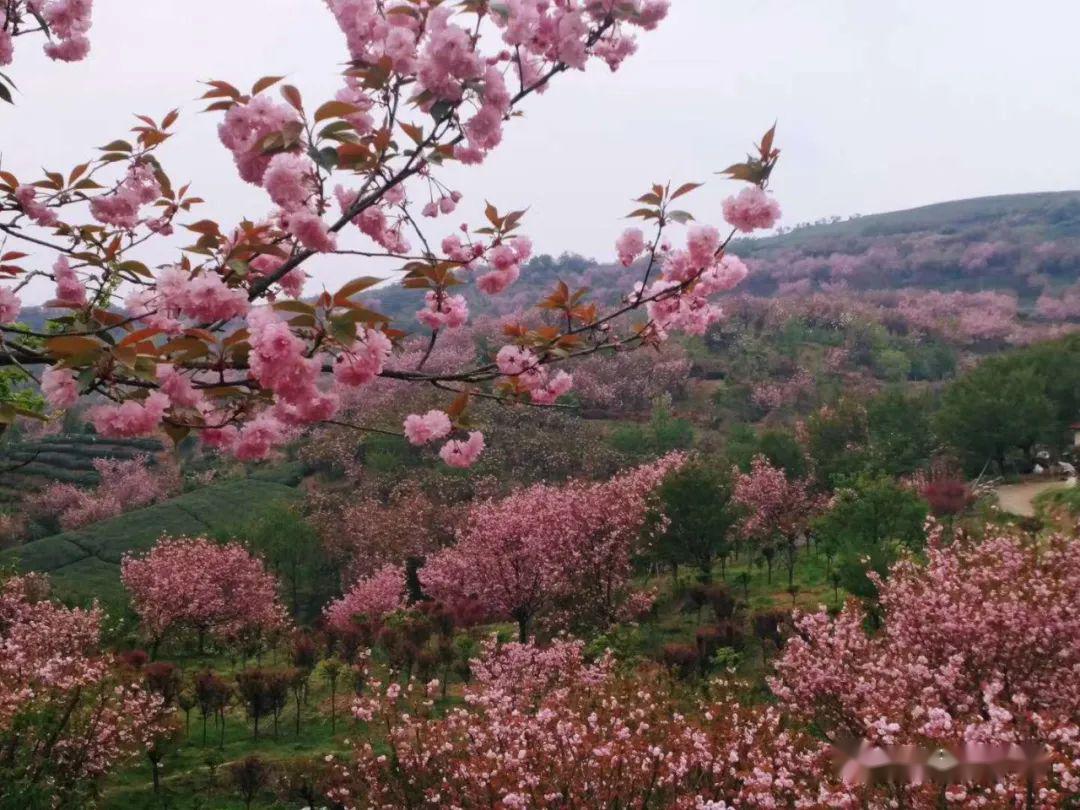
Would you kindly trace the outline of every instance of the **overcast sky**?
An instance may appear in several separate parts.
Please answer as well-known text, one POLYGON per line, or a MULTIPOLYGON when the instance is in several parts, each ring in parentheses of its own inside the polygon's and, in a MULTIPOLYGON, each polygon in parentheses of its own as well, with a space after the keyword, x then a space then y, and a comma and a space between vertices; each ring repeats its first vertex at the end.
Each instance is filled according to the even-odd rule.
MULTIPOLYGON (((1022 5, 1003 0, 673 0, 671 15, 658 31, 641 36, 639 52, 614 76, 601 64, 557 82, 545 96, 529 101, 525 119, 512 121, 504 143, 482 167, 455 171, 449 178, 475 205, 462 210, 475 216, 485 197, 504 209, 531 206, 525 229, 542 252, 574 251, 607 260, 630 200, 655 180, 709 180, 709 187, 688 199, 699 218, 717 220, 720 200, 736 186, 711 174, 739 158, 776 118, 783 155, 773 186, 789 224, 834 214, 873 213, 968 196, 1080 188, 1080 56, 1077 52, 1080 6, 1075 0, 1034 0, 1022 5)), ((21 38, 11 74, 22 90, 17 107, 0 110, 0 146, 6 166, 24 174, 37 167, 68 168, 125 131, 133 111, 158 115, 181 106, 180 133, 161 155, 176 183, 191 179, 195 190, 212 202, 205 213, 229 220, 268 212, 265 194, 240 182, 215 134, 216 116, 198 114, 199 79, 222 78, 245 87, 260 75, 285 73, 312 101, 330 97, 344 52, 343 39, 319 0, 96 0, 90 59, 75 65, 53 64, 40 54, 40 42, 21 38)))

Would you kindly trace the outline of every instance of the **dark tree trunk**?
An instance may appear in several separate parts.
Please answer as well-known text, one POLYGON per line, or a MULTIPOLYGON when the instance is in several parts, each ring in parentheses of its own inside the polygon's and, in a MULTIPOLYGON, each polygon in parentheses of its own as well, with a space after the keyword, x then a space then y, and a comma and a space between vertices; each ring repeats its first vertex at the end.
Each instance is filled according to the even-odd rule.
POLYGON ((419 570, 424 565, 425 557, 409 557, 406 561, 406 580, 407 600, 410 605, 429 600, 429 598, 424 592, 419 577, 419 570))

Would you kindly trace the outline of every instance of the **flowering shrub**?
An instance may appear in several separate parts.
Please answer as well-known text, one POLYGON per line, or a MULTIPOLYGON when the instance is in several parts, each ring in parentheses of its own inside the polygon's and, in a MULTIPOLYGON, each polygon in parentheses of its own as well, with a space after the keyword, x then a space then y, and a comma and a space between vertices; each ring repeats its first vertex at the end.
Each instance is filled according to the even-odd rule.
POLYGON ((278 582, 265 568, 263 562, 237 543, 220 545, 203 538, 162 538, 144 558, 125 555, 121 563, 121 576, 143 628, 156 647, 168 634, 185 629, 197 632, 201 641, 205 634, 224 644, 232 644, 268 633, 283 631, 287 626, 287 611, 278 599, 278 582))
POLYGON ((49 600, 47 582, 38 575, 27 575, 0 582, 0 748, 4 753, 0 760, 4 804, 13 807, 45 806, 50 801, 57 806, 86 806, 97 783, 117 767, 143 753, 152 740, 167 729, 166 714, 161 699, 147 691, 131 673, 119 667, 100 648, 102 613, 97 607, 87 610, 65 608, 49 600))
MULTIPOLYGON (((1080 547, 1074 539, 1055 534, 1035 542, 1019 535, 993 534, 979 543, 963 537, 947 547, 939 531, 932 537, 925 568, 914 561, 898 562, 887 581, 877 581, 884 624, 881 633, 866 635, 864 610, 852 600, 834 620, 824 611, 797 619, 797 634, 786 645, 770 684, 786 710, 799 719, 812 722, 835 739, 846 734, 879 745, 916 744, 930 750, 949 744, 980 743, 1008 745, 1031 742, 1048 747, 1051 770, 1036 788, 1037 807, 1067 807, 1080 789, 1077 763, 1080 759, 1080 679, 1080 547)), ((1023 806, 1027 787, 1016 775, 997 778, 990 786, 956 785, 948 790, 954 807, 1023 806)), ((912 788, 906 806, 934 808, 939 797, 936 788, 912 788)))
MULTIPOLYGON (((626 263, 642 260, 641 282, 623 284, 624 300, 605 310, 562 282, 537 304, 537 318, 509 323, 490 355, 439 370, 426 365, 439 342, 468 323, 468 301, 456 288, 471 282, 480 296, 498 296, 516 282, 533 250, 520 230, 524 211, 502 211, 489 203, 481 226, 428 234, 418 224, 426 217, 438 225, 462 200, 438 176, 445 163, 480 164, 502 141, 503 128, 532 94, 545 92, 560 74, 600 61, 613 70, 635 51, 637 33, 654 29, 668 13, 669 0, 589 0, 583 3, 382 3, 375 0, 327 0, 347 47, 348 65, 334 99, 312 103, 278 77, 260 78, 247 92, 222 80, 208 82, 208 110, 222 115, 218 133, 242 180, 264 190, 273 212, 264 220, 227 223, 188 217, 202 199, 173 184, 159 155, 174 133, 176 110, 158 118, 141 116, 131 138, 109 142, 100 158, 36 179, 0 171, 0 232, 56 254, 49 267, 25 267, 20 250, 3 253, 4 271, 15 284, 0 287, 0 327, 6 334, 1 353, 11 366, 40 367, 51 406, 67 408, 92 391, 109 399, 88 415, 101 435, 129 437, 164 429, 176 440, 195 432, 205 444, 246 461, 265 459, 307 425, 338 420, 349 394, 383 377, 438 390, 444 401, 411 414, 394 430, 458 469, 476 464, 488 445, 465 412, 475 397, 550 406, 572 389, 574 377, 559 364, 605 351, 660 344, 674 330, 698 334, 721 316, 713 298, 740 283, 748 269, 726 249, 733 233, 772 226, 780 211, 765 189, 779 155, 770 129, 753 155, 725 172, 749 186, 723 205, 729 231, 694 223, 677 239, 671 232, 693 218, 674 204, 699 185, 652 186, 631 215, 651 224, 654 233, 620 238, 617 250, 626 263), (416 362, 403 367, 393 360, 409 324, 393 324, 358 298, 379 280, 364 276, 312 298, 302 298, 312 257, 328 254, 360 255, 386 261, 417 296, 416 321, 425 341, 416 362), (36 335, 12 324, 21 308, 20 290, 38 276, 55 283, 54 306, 69 310, 59 332, 36 335), (155 271, 144 258, 178 229, 185 232, 179 258, 155 271)), ((89 0, 9 3, 3 19, 5 36, 41 10, 57 36, 82 35, 88 26, 89 0)), ((354 427, 387 431, 362 416, 354 427)))
POLYGON ((64 531, 120 515, 170 497, 178 492, 180 485, 179 469, 171 460, 163 457, 154 467, 148 466, 146 455, 130 459, 94 459, 92 463, 101 478, 97 487, 86 489, 62 482, 54 482, 29 499, 27 505, 29 512, 41 519, 56 520, 64 531))

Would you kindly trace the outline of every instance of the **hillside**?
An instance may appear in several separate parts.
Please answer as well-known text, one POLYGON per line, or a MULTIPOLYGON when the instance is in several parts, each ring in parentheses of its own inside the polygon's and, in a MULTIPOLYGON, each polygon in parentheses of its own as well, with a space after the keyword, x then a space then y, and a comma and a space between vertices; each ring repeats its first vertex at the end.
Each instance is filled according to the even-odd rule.
POLYGON ((891 212, 853 217, 842 221, 798 226, 779 235, 735 242, 742 253, 797 246, 808 248, 821 241, 843 238, 860 238, 906 234, 922 231, 945 231, 958 228, 1004 224, 1010 228, 1028 227, 1041 231, 1046 238, 1080 235, 1080 191, 1064 191, 989 196, 937 203, 891 212))
POLYGON ((0 450, 0 503, 12 502, 55 481, 90 487, 98 482, 99 474, 92 463, 98 459, 117 459, 126 460, 142 456, 151 456, 164 448, 157 439, 108 439, 85 433, 70 433, 10 442, 0 450))
POLYGON ((205 487, 157 504, 75 530, 45 537, 0 553, 0 566, 14 562, 23 570, 49 573, 58 595, 66 601, 82 605, 95 598, 110 607, 124 605, 125 599, 119 577, 119 563, 125 553, 147 550, 163 533, 176 536, 205 534, 234 528, 276 502, 295 499, 298 495, 296 488, 274 481, 247 477, 205 487))

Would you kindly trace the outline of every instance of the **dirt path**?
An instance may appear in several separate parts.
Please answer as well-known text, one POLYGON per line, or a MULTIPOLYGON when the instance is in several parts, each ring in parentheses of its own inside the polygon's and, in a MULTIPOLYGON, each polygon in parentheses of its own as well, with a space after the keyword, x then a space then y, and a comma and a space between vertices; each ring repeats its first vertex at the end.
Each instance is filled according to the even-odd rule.
POLYGON ((1033 502, 1036 496, 1047 490, 1065 488, 1066 484, 1061 481, 1043 481, 999 486, 996 490, 1000 508, 1004 511, 1026 517, 1033 517, 1035 513, 1033 502))

